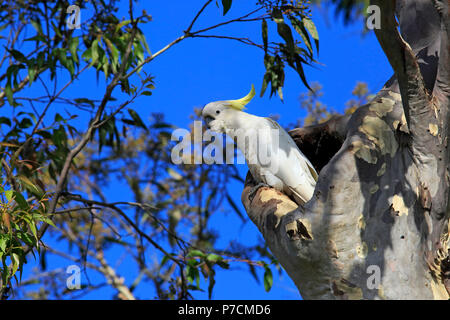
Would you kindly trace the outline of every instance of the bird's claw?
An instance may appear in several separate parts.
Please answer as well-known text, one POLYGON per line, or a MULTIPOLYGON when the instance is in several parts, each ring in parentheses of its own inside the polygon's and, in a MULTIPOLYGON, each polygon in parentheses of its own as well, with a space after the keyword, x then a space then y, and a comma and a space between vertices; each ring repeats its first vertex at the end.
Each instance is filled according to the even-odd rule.
POLYGON ((251 203, 256 195, 256 194, 259 189, 259 188, 264 187, 271 187, 268 184, 264 183, 258 183, 258 184, 251 188, 251 189, 248 195, 248 199, 249 199, 251 203))

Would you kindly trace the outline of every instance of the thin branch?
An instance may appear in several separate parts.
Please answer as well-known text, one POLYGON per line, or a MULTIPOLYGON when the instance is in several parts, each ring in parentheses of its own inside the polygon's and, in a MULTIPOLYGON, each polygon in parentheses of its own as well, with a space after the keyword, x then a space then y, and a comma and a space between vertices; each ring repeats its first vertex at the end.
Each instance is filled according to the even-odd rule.
POLYGON ((100 207, 77 207, 75 208, 71 208, 57 211, 53 214, 57 215, 74 212, 79 211, 87 211, 91 209, 96 209, 100 210, 104 208, 100 207))
POLYGON ((108 281, 119 293, 119 298, 123 300, 136 300, 136 299, 128 287, 124 283, 124 279, 117 275, 114 269, 109 265, 104 257, 103 251, 99 247, 97 249, 96 259, 100 262, 101 266, 100 272, 102 272, 108 280, 108 281))
POLYGON ((248 38, 244 38, 228 36, 218 35, 202 35, 197 34, 190 36, 193 38, 208 38, 225 39, 237 41, 245 44, 248 45, 254 46, 263 50, 264 50, 264 46, 256 43, 251 40, 248 38))
POLYGON ((183 270, 185 261, 175 258, 156 242, 139 228, 121 209, 115 205, 122 204, 130 204, 127 202, 117 202, 113 204, 109 203, 104 203, 93 200, 83 199, 80 197, 75 197, 71 195, 66 195, 69 199, 85 203, 86 204, 98 205, 113 209, 115 211, 125 220, 127 224, 131 226, 140 236, 144 238, 154 247, 165 255, 169 259, 173 261, 180 269, 180 275, 182 283, 182 289, 186 288, 186 280, 184 276, 183 270))
POLYGON ((254 21, 261 20, 266 14, 260 17, 251 19, 245 19, 257 12, 263 9, 263 7, 259 7, 259 8, 252 11, 245 15, 238 18, 232 19, 215 25, 202 29, 193 32, 190 34, 196 34, 203 33, 207 31, 215 29, 220 27, 226 25, 236 22, 249 22, 254 21))
MULTIPOLYGON (((234 22, 248 22, 252 21, 261 20, 264 15, 260 17, 252 19, 246 19, 251 15, 259 11, 264 8, 261 7, 255 10, 254 10, 247 14, 238 18, 226 21, 204 29, 198 30, 194 32, 190 32, 190 29, 203 11, 206 6, 204 6, 194 18, 187 30, 186 29, 185 34, 177 38, 154 54, 148 57, 138 65, 124 77, 125 80, 142 68, 146 64, 153 60, 160 55, 181 41, 187 38, 193 38, 195 34, 195 36, 199 37, 199 34, 234 22)), ((207 5, 208 3, 204 4, 207 5)))
POLYGON ((213 0, 208 0, 197 13, 196 15, 187 29, 186 28, 185 34, 189 34, 195 23, 199 17, 206 8, 212 1, 213 0))
POLYGON ((83 198, 71 195, 63 195, 67 198, 74 201, 82 202, 89 205, 96 205, 106 207, 112 209, 118 213, 136 232, 152 244, 153 246, 164 254, 168 256, 167 257, 179 265, 180 261, 171 255, 138 227, 121 209, 116 206, 125 204, 130 205, 138 205, 131 202, 124 202, 106 203, 93 200, 83 199, 83 198))
POLYGON ((20 153, 28 144, 33 138, 42 122, 48 110, 51 105, 56 99, 60 95, 64 92, 67 87, 72 84, 74 80, 78 78, 78 77, 82 72, 88 68, 88 65, 87 65, 83 68, 55 94, 56 95, 51 96, 46 106, 41 114, 32 131, 30 135, 24 143, 17 149, 12 158, 11 164, 12 163, 14 163, 13 159, 17 159, 17 158, 20 153))
POLYGON ((139 70, 146 64, 153 60, 161 54, 168 50, 169 49, 176 44, 188 37, 189 36, 184 35, 177 38, 167 45, 154 54, 146 58, 145 60, 140 63, 132 70, 122 78, 123 80, 128 79, 128 78, 139 70))

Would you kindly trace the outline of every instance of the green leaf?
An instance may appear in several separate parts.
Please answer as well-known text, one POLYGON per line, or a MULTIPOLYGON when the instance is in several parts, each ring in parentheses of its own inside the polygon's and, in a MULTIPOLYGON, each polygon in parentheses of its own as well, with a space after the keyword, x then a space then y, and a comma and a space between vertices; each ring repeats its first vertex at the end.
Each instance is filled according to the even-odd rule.
POLYGON ((92 52, 91 48, 89 48, 83 52, 82 57, 85 61, 89 61, 90 60, 92 56, 92 52))
POLYGON ((273 284, 273 277, 271 269, 267 266, 265 266, 264 279, 264 287, 266 292, 268 292, 270 291, 273 284))
POLYGON ((296 58, 296 66, 295 68, 305 86, 310 90, 312 91, 312 90, 307 82, 306 77, 304 73, 304 72, 301 59, 298 55, 296 58))
POLYGON ((54 118, 54 122, 64 122, 64 118, 58 113, 56 113, 54 118))
POLYGON ((4 116, 0 117, 0 124, 5 124, 11 127, 12 124, 10 119, 7 117, 2 117, 4 116))
POLYGON ((29 206, 28 203, 21 193, 20 193, 16 191, 13 192, 14 196, 14 199, 17 203, 19 206, 19 208, 26 211, 27 210, 29 210, 29 206))
POLYGON ((109 68, 109 63, 107 58, 106 55, 103 55, 102 62, 102 69, 104 73, 105 77, 106 80, 108 78, 109 68))
POLYGON ((12 253, 11 257, 12 265, 12 274, 10 275, 14 275, 17 271, 20 265, 20 256, 16 253, 12 253))
POLYGON ((301 37, 305 45, 309 51, 309 54, 311 58, 313 54, 313 51, 311 41, 306 29, 302 23, 296 19, 292 17, 290 17, 290 20, 293 26, 296 31, 301 37))
POLYGON ((93 66, 97 61, 99 57, 98 48, 98 41, 99 40, 95 39, 92 44, 91 49, 91 57, 92 61, 90 65, 91 66, 93 66))
POLYGON ((53 131, 52 138, 54 145, 59 148, 63 149, 66 147, 67 143, 67 136, 65 130, 63 126, 61 126, 57 129, 54 129, 53 131))
POLYGON ((141 127, 146 130, 148 130, 144 123, 140 117, 137 113, 137 112, 132 109, 128 109, 128 112, 134 121, 135 125, 141 127))
POLYGON ((267 88, 268 84, 271 80, 271 74, 267 72, 266 73, 264 76, 262 85, 260 95, 260 97, 264 97, 263 96, 267 88))
POLYGON ((35 238, 31 236, 28 233, 24 232, 18 232, 17 234, 16 232, 17 237, 21 239, 25 244, 33 246, 35 245, 35 238))
POLYGON ((194 249, 195 250, 190 250, 188 254, 185 256, 190 257, 198 257, 202 258, 206 256, 202 251, 194 249))
POLYGON ((286 43, 287 46, 290 51, 295 51, 295 44, 290 27, 285 23, 284 18, 282 13, 278 8, 274 8, 272 13, 272 17, 273 19, 277 24, 277 31, 279 35, 283 38, 286 43))
POLYGON ((51 227, 57 228, 57 227, 51 219, 47 217, 43 217, 41 220, 49 225, 53 226, 51 227))
POLYGON ((80 104, 84 106, 89 106, 93 108, 95 108, 95 102, 87 98, 77 98, 73 100, 78 104, 80 104))
POLYGON ((139 40, 146 50, 149 55, 151 55, 151 52, 145 37, 144 34, 140 33, 137 35, 137 39, 139 39, 139 40))
POLYGON ((36 71, 35 67, 29 67, 28 69, 29 85, 31 86, 35 78, 36 71))
POLYGON ((18 61, 19 62, 27 64, 28 62, 28 60, 22 52, 18 51, 13 49, 14 50, 7 50, 10 52, 14 59, 18 61))
POLYGON ((31 193, 39 198, 40 198, 44 195, 44 191, 37 185, 31 181, 28 177, 21 175, 20 174, 17 178, 21 181, 24 187, 31 193))
POLYGON ((187 264, 186 269, 187 279, 189 283, 194 283, 192 282, 196 281, 196 288, 199 289, 199 284, 200 276, 198 268, 188 265, 187 264))
POLYGON ((283 93, 282 88, 280 85, 278 88, 278 94, 280 98, 280 99, 283 103, 283 93))
POLYGON ((108 38, 105 37, 103 38, 110 52, 111 60, 111 65, 113 73, 116 73, 117 71, 118 64, 119 52, 117 48, 108 38))
POLYGON ((116 26, 115 31, 116 32, 124 26, 132 22, 130 21, 132 20, 125 20, 123 21, 116 26))
POLYGON ((267 55, 268 43, 268 27, 267 23, 265 19, 263 19, 262 22, 262 36, 263 40, 264 50, 266 53, 267 55))
POLYGON ((6 248, 7 242, 9 238, 8 235, 4 234, 0 234, 0 250, 5 253, 6 253, 6 248))
POLYGON ((22 40, 24 41, 28 41, 45 42, 46 40, 46 38, 44 36, 40 35, 35 35, 35 36, 22 40))
POLYGON ((319 51, 319 37, 317 29, 315 25, 311 19, 307 18, 303 18, 302 22, 305 27, 311 35, 312 37, 315 41, 315 43, 317 51, 319 51))
POLYGON ((5 94, 7 98, 9 104, 12 106, 14 105, 13 94, 12 89, 10 83, 7 83, 4 89, 5 94))
POLYGON ((212 271, 209 277, 208 294, 208 299, 211 299, 212 297, 212 293, 214 286, 216 282, 215 279, 214 274, 212 271))
POLYGON ((169 257, 168 255, 164 255, 163 259, 161 260, 159 268, 161 268, 169 261, 169 257))
POLYGON ((28 118, 24 118, 20 121, 19 126, 20 128, 25 129, 26 129, 32 126, 33 125, 32 121, 28 118))
POLYGON ((77 50, 79 43, 79 38, 77 37, 72 37, 69 41, 69 50, 74 60, 78 63, 78 57, 77 50))
POLYGON ((210 262, 217 263, 218 261, 222 261, 223 259, 223 257, 216 254, 208 254, 208 257, 207 255, 206 260, 210 262))
POLYGON ((222 0, 223 11, 223 15, 227 15, 226 14, 230 9, 232 4, 232 0, 222 0))
POLYGON ((5 196, 8 202, 9 202, 13 199, 14 191, 12 190, 6 190, 5 192, 5 196))
POLYGON ((34 220, 30 220, 32 221, 27 225, 29 226, 32 233, 36 241, 38 241, 37 232, 36 225, 34 220))
POLYGON ((139 63, 142 63, 144 60, 144 50, 140 42, 136 41, 134 43, 134 53, 136 57, 137 58, 139 63))
POLYGON ((43 35, 42 28, 39 20, 31 20, 30 22, 31 24, 35 29, 38 33, 39 35, 43 35))

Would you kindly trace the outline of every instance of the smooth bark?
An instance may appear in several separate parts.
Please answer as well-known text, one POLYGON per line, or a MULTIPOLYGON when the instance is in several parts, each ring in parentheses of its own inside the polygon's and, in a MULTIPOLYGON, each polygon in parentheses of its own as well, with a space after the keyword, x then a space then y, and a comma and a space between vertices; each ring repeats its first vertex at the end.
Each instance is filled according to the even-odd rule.
POLYGON ((394 75, 372 101, 358 109, 353 115, 335 118, 319 126, 295 129, 290 134, 320 172, 319 179, 312 199, 301 208, 281 192, 266 187, 260 188, 252 201, 247 196, 255 182, 249 174, 241 198, 249 216, 259 229, 271 250, 292 279, 305 299, 449 299, 450 286, 449 233, 450 202, 449 185, 449 116, 448 1, 395 1, 375 0, 371 2, 381 8, 381 28, 374 31, 394 71, 394 75), (398 32, 395 12, 400 25, 398 32))

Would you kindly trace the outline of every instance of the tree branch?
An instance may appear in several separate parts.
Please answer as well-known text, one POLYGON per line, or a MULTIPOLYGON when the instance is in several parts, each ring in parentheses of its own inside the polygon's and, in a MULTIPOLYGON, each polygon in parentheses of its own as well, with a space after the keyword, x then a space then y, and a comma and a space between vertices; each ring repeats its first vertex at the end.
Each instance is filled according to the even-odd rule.
POLYGON ((212 1, 213 0, 208 0, 197 13, 196 15, 188 27, 185 31, 185 34, 189 34, 195 23, 199 17, 206 8, 212 1))
POLYGON ((108 280, 108 281, 119 293, 119 298, 123 300, 137 300, 133 295, 128 287, 124 283, 124 279, 118 276, 113 268, 111 268, 104 257, 103 251, 101 248, 97 248, 96 259, 100 262, 101 268, 101 273, 103 273, 108 280))
MULTIPOLYGON (((400 89, 405 115, 411 134, 418 136, 422 134, 421 130, 417 130, 419 126, 415 126, 423 121, 423 117, 424 111, 429 107, 430 97, 426 89, 424 80, 419 67, 415 54, 410 46, 401 36, 397 28, 398 24, 394 16, 396 5, 396 0, 371 0, 371 4, 376 5, 381 8, 381 29, 375 29, 375 34, 397 77, 400 89)), ((429 112, 424 112, 428 115, 429 112)))

